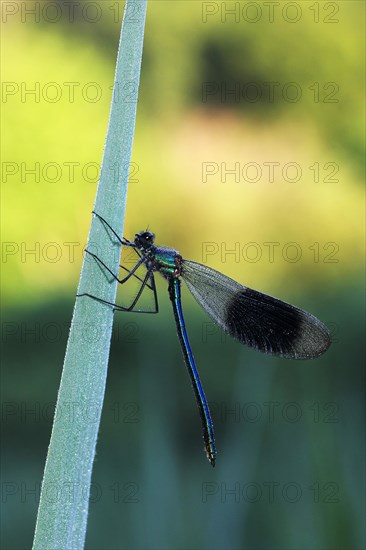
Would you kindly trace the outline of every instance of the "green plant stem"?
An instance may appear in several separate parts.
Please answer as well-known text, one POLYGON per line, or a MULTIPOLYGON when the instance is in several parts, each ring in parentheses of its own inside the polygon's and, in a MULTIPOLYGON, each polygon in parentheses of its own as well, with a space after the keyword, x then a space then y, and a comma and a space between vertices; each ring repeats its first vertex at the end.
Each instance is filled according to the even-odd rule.
MULTIPOLYGON (((51 438, 45 467, 33 546, 34 550, 71 550, 84 548, 92 469, 104 396, 113 318, 112 308, 86 297, 80 297, 76 301, 64 363, 51 438)), ((136 114, 147 0, 127 0, 121 33, 108 129, 100 177, 94 209, 109 221, 118 234, 122 234, 127 193, 128 174, 132 148, 136 114)), ((117 283, 109 279, 92 258, 85 256, 81 272, 78 293, 87 292, 114 303, 117 283)), ((91 250, 97 251, 113 272, 118 273, 121 244, 112 239, 98 219, 93 217, 87 245, 91 250)))

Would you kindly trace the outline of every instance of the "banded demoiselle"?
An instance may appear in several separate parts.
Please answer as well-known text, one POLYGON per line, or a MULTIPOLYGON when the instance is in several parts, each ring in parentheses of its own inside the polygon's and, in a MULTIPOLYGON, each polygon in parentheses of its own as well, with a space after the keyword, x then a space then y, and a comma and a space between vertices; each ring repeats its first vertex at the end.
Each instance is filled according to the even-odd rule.
POLYGON ((134 267, 130 270, 121 266, 128 274, 120 280, 96 254, 86 250, 114 279, 123 284, 133 276, 142 283, 130 307, 124 307, 107 301, 87 293, 77 295, 86 296, 111 306, 116 310, 143 313, 158 313, 158 301, 154 275, 157 271, 168 281, 168 290, 173 309, 177 332, 186 366, 189 373, 200 415, 205 449, 208 460, 214 467, 216 456, 215 437, 209 408, 195 363, 184 322, 181 300, 181 279, 185 282, 192 295, 218 326, 225 332, 240 342, 259 351, 291 359, 310 359, 318 357, 326 351, 330 344, 330 335, 326 326, 313 315, 297 307, 265 294, 241 285, 232 279, 205 265, 184 259, 176 250, 154 245, 155 234, 147 230, 137 233, 133 242, 126 239, 121 239, 107 221, 97 213, 93 212, 110 230, 122 245, 133 249, 138 258, 134 267), (154 310, 148 311, 135 308, 145 288, 152 290, 154 301, 154 310), (146 273, 142 279, 135 273, 141 265, 146 268, 146 273))

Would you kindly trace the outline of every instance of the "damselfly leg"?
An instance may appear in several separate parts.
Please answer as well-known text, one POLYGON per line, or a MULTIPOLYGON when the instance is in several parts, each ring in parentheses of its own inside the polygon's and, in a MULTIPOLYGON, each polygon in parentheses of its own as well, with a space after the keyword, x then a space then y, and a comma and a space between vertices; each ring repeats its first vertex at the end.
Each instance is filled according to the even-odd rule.
POLYGON ((134 244, 125 238, 121 239, 107 221, 93 210, 93 213, 102 221, 118 240, 122 246, 132 247, 139 259, 131 270, 122 265, 118 266, 129 273, 125 277, 121 278, 114 274, 112 270, 95 254, 86 249, 85 252, 92 257, 103 268, 120 284, 126 283, 132 276, 141 282, 141 285, 137 293, 130 306, 126 307, 103 299, 88 293, 82 293, 77 295, 77 297, 87 296, 101 303, 112 306, 114 310, 138 313, 158 313, 158 301, 154 275, 152 270, 147 270, 146 274, 143 279, 137 275, 136 272, 146 261, 134 244), (140 309, 134 309, 145 288, 147 288, 153 292, 154 304, 154 309, 150 310, 140 309))

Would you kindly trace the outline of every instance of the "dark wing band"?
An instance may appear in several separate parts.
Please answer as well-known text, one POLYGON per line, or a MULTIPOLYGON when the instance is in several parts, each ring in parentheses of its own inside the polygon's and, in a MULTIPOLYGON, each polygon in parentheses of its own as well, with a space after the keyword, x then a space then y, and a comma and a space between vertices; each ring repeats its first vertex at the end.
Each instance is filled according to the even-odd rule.
POLYGON ((227 333, 242 343, 263 352, 289 358, 300 359, 308 359, 317 357, 325 352, 330 344, 330 336, 327 327, 313 315, 307 312, 280 300, 243 286, 221 273, 199 263, 183 260, 182 276, 190 291, 209 316, 227 333))

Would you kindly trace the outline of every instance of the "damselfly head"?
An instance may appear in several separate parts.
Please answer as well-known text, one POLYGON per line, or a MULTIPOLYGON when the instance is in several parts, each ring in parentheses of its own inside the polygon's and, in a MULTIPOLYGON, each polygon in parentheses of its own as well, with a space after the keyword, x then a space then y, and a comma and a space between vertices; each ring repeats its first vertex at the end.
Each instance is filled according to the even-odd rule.
POLYGON ((155 238, 155 234, 149 231, 142 231, 138 233, 135 236, 134 244, 139 248, 143 249, 147 248, 154 243, 155 238))

